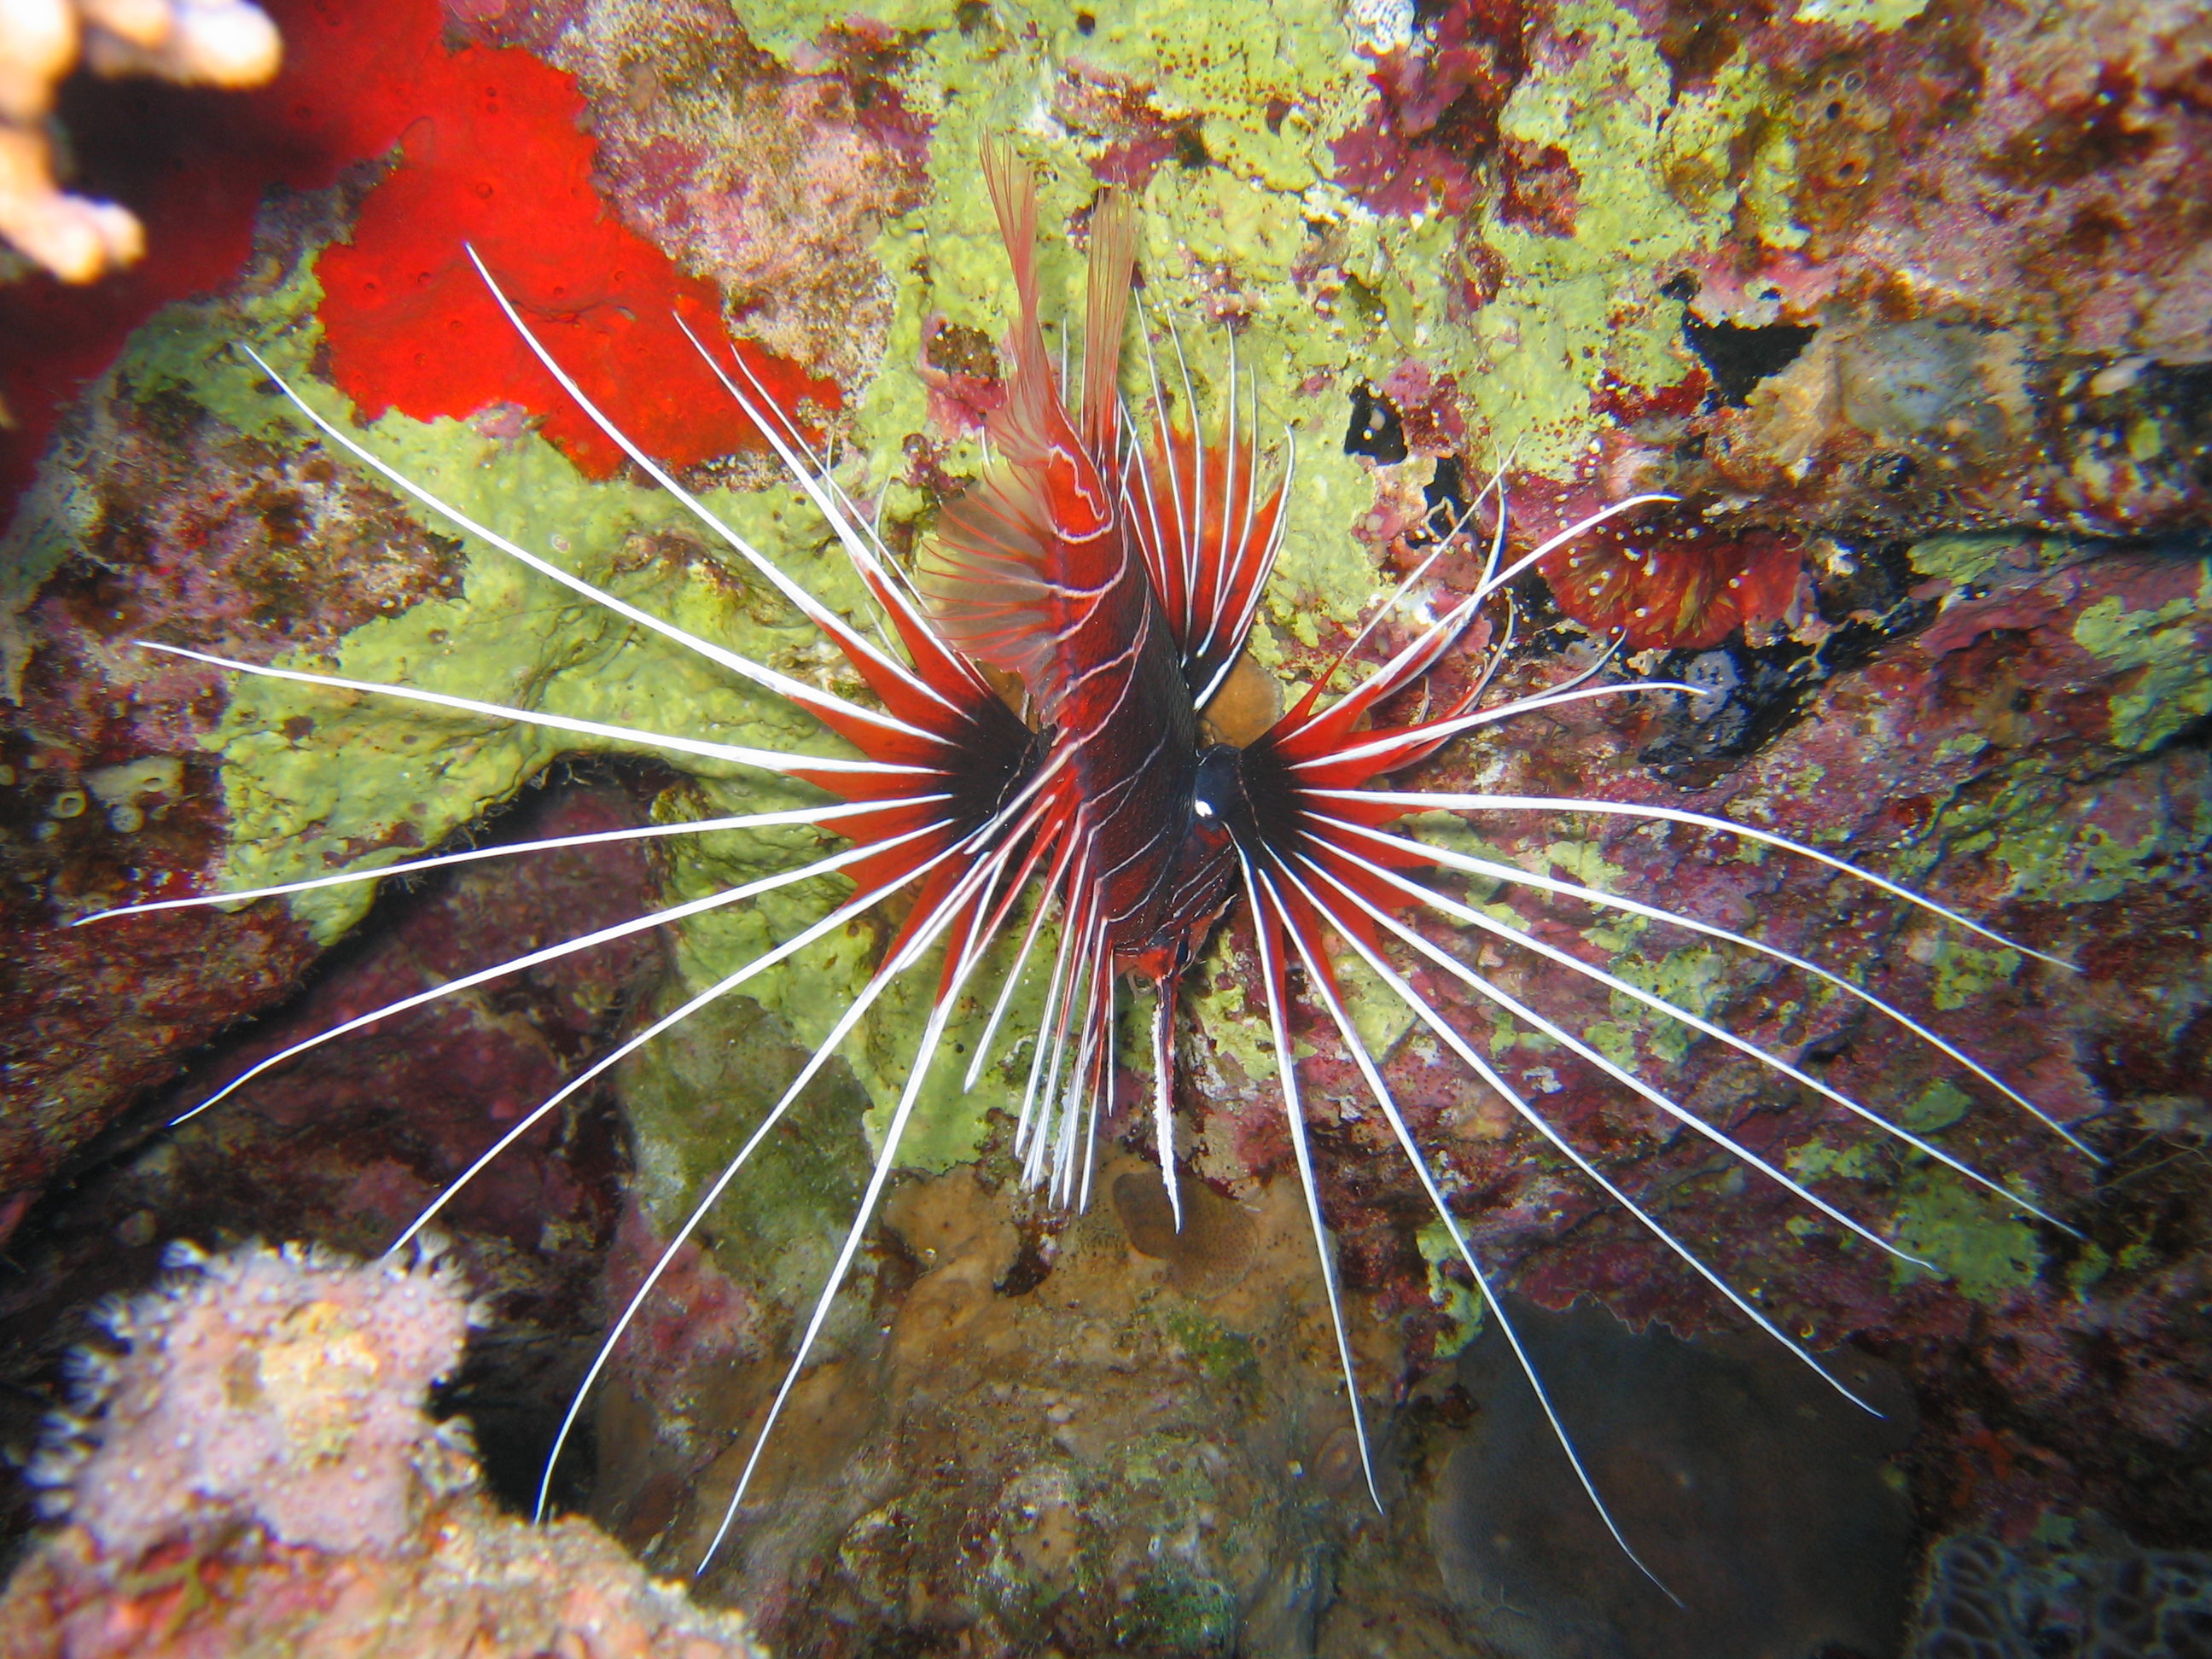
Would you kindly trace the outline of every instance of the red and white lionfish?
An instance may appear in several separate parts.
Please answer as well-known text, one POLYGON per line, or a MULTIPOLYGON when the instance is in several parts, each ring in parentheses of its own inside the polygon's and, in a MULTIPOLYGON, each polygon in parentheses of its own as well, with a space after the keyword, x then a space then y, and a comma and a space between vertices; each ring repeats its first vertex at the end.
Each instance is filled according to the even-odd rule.
POLYGON ((1415 987, 1403 962, 1437 969, 1856 1237, 1905 1261, 1905 1253, 1432 939, 1412 919, 1426 911, 1583 975, 1735 1049, 2054 1227, 2045 1210, 1774 1053, 1424 882, 1424 872, 1452 872, 1557 894, 1760 954, 1877 1010, 2079 1147, 2069 1132, 1958 1047, 1845 977, 1776 945, 1657 905, 1412 839, 1394 825, 1413 812, 1605 814, 1721 831, 1810 860, 2027 955, 1972 920, 1819 850, 1731 820, 1656 805, 1394 788, 1388 781, 1462 735, 1571 700, 1697 687, 1594 682, 1608 657, 1552 689, 1486 708, 1482 698, 1512 644, 1510 623, 1462 696, 1401 724, 1374 723, 1395 696, 1418 686, 1521 574, 1595 525, 1663 495, 1620 501, 1507 563, 1502 486, 1480 581, 1377 666, 1352 667, 1375 621, 1279 719, 1241 744, 1213 738, 1200 718, 1241 658, 1285 533, 1291 463, 1262 454, 1253 382, 1241 417, 1233 346, 1218 436, 1197 434, 1187 372, 1174 407, 1146 341, 1152 406, 1137 419, 1118 390, 1140 222, 1127 196, 1106 190, 1091 210, 1083 354, 1073 395, 1047 353, 1036 283, 1035 184, 1009 148, 994 147, 984 167, 1019 295, 1004 404, 989 417, 983 477, 946 507, 909 573, 748 372, 705 359, 836 535, 903 647, 903 660, 820 603, 712 514, 589 401, 484 273, 507 317, 564 389, 628 456, 834 641, 877 701, 865 705, 752 661, 625 603, 464 515, 400 474, 284 388, 324 435, 437 515, 566 587, 810 712, 859 753, 831 760, 614 726, 416 689, 264 666, 149 644, 215 666, 732 763, 818 786, 836 804, 470 850, 266 888, 133 906, 138 911, 264 897, 579 843, 811 823, 850 843, 832 855, 503 962, 350 1020, 263 1060, 196 1109, 204 1111, 266 1071, 352 1030, 548 960, 835 872, 854 890, 830 913, 601 1055, 489 1146, 392 1247, 403 1248, 491 1160, 627 1054, 896 894, 912 900, 878 969, 693 1211, 611 1326, 555 1441, 556 1461, 608 1359, 679 1249, 889 985, 935 959, 936 997, 860 1203, 700 1568, 718 1552, 876 1212, 950 1017, 994 942, 1018 939, 965 1082, 981 1073, 1018 987, 1041 975, 1046 988, 1013 1143, 1027 1182, 1063 1205, 1087 1200, 1100 1112, 1111 1091, 1118 1003, 1125 981, 1150 990, 1152 1115, 1161 1172, 1176 1221, 1175 1020, 1179 978, 1231 906, 1248 905, 1287 1124, 1370 1495, 1380 1500, 1305 1121, 1288 1012, 1295 980, 1327 1014, 1616 1542, 1642 1567, 1571 1444, 1445 1192, 1350 1012, 1330 940, 1349 951, 1484 1087, 1758 1327, 1861 1405, 1804 1346, 1724 1279, 1563 1133, 1415 987), (1337 672, 1358 673, 1349 690, 1324 701, 1337 672), (1054 917, 1057 947, 1037 952, 1054 917))

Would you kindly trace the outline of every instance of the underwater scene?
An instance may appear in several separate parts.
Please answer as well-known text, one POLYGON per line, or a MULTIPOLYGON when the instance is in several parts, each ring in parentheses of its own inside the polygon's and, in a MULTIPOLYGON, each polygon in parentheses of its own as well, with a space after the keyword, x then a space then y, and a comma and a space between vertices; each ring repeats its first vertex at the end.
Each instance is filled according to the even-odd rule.
POLYGON ((2120 0, 0 0, 0 1656, 1141 1656, 1381 1659, 2184 1659, 2212 1645, 2212 3, 2120 0))

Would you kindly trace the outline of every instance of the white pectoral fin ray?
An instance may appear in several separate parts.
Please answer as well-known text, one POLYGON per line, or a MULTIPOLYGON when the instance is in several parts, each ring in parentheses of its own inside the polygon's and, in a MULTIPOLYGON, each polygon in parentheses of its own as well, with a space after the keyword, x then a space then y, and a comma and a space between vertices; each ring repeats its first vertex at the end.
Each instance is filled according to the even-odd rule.
MULTIPOLYGON (((250 345, 239 348, 268 375, 285 398, 327 438, 447 522, 610 611, 678 644, 730 672, 807 706, 833 708, 842 716, 910 733, 913 729, 878 710, 865 708, 758 664, 633 605, 551 562, 479 522, 383 460, 312 406, 250 345)), ((719 522, 644 458, 586 402, 582 405, 602 427, 683 502, 720 528, 719 522)), ((741 551, 806 605, 821 609, 762 556, 739 542, 741 551)), ((526 328, 524 337, 562 382, 575 390, 563 373, 546 357, 526 328)))
MULTIPOLYGON (((635 1316, 682 1249, 767 1137, 894 979, 907 960, 903 956, 871 978, 717 1178, 708 1185, 611 1325, 574 1395, 548 1456, 538 1497, 537 1518, 544 1518, 555 1469, 590 1393, 635 1316)), ((897 887, 921 877, 953 854, 949 849, 911 872, 897 887)), ((679 1015, 720 994, 726 987, 718 986, 694 999, 679 1015)), ((872 903, 892 887, 868 896, 872 903)), ((836 914, 839 925, 848 919, 842 908, 836 914)))
MULTIPOLYGON (((807 1361, 863 1240, 896 1160, 900 1143, 941 1045, 945 1029, 958 1004, 969 976, 981 956, 983 941, 969 940, 934 1003, 899 1100, 884 1132, 884 1140, 854 1218, 803 1333, 793 1358, 763 1419, 720 1522, 696 1571, 703 1573, 726 1540, 782 1409, 807 1361)), ((921 958, 959 915, 977 906, 978 896, 1001 874, 1008 855, 1003 848, 968 870, 896 955, 872 980, 866 998, 921 958)), ((850 1012, 815 1058, 817 1062, 851 1026, 850 1012)), ((720 1182, 702 1207, 719 1194, 720 1182)))
POLYGON ((1261 957, 1261 977, 1267 988, 1271 1032, 1273 1038, 1287 1122, 1320 1265, 1331 1324, 1338 1352, 1364 1475, 1370 1497, 1378 1512, 1383 1508, 1372 1464, 1330 1237, 1321 1211, 1317 1184, 1297 1082, 1296 1057, 1288 1030, 1284 963, 1276 959, 1274 933, 1279 921, 1284 933, 1295 936, 1297 928, 1263 872, 1255 868, 1249 855, 1239 846, 1238 855, 1248 894, 1255 908, 1255 935, 1261 957))
POLYGON ((1589 1065, 1658 1108, 1671 1118, 1717 1146, 1740 1162, 1759 1171, 1798 1200, 1889 1255, 1930 1271, 1933 1265, 1898 1248, 1878 1233, 1808 1189, 1795 1179, 1596 1050, 1587 1042, 1507 993, 1426 939, 1390 917, 1384 925, 1492 1004, 1563 1045, 1589 1065))
POLYGON ((1407 811, 1572 811, 1674 822, 1729 834, 1811 860, 2008 948, 2071 971, 2078 971, 2072 963, 2010 939, 1957 911, 1899 884, 1806 844, 1724 817, 1657 805, 1585 799, 1437 793, 1433 794, 1383 791, 1318 789, 1316 797, 1404 805, 1407 811))
MULTIPOLYGON (((1447 898, 1381 866, 1344 853, 1367 874, 1444 915, 1540 956, 1729 1047, 1826 1099, 1979 1185, 2013 1206, 2069 1234, 2075 1231, 2026 1196, 2008 1188, 1786 1060, 1711 1021, 1589 963, 1586 963, 1531 934, 1447 898)), ((1721 1142, 1733 1153, 1740 1151, 1731 1140, 1721 1142)))
MULTIPOLYGON (((535 336, 471 246, 468 255, 499 306, 533 355, 592 422, 641 470, 699 521, 752 567, 799 610, 845 648, 866 656, 942 704, 945 700, 901 664, 877 650, 719 518, 639 447, 604 413, 535 336)), ((757 416, 752 416, 756 427, 775 444, 798 480, 820 502, 811 472, 782 446, 780 434, 757 416)), ((825 507, 824 511, 849 551, 865 548, 841 515, 825 507)), ((678 324, 696 347, 698 343, 679 317, 678 324)), ((879 714, 872 717, 895 725, 879 714)))
POLYGON ((2091 1159, 2103 1161, 2073 1133, 2018 1090, 1947 1039, 1887 1001, 1839 975, 1802 957, 1760 940, 1680 913, 1583 885, 1397 836, 1346 819, 1323 817, 1332 838, 1349 834, 1376 845, 1409 853, 1452 870, 1579 899, 1594 906, 1640 916, 1746 949, 1804 972, 1845 993, 1908 1031, 2002 1094, 2091 1159))
MULTIPOLYGON (((1844 1397, 1876 1417, 1881 1414, 1819 1363, 1818 1359, 1668 1231, 1570 1142, 1532 1104, 1505 1085, 1503 1079, 1459 1031, 1382 957, 1350 931, 1343 933, 1366 964, 1439 1039, 1514 1107, 1520 1116, 1589 1180, 1747 1318, 1824 1379, 1844 1397)), ((1413 948, 1457 974, 1463 969, 1429 941, 1374 905, 1311 860, 1304 860, 1322 893, 1339 895, 1330 903, 1348 903, 1413 948)))
POLYGON ((650 929, 663 927, 841 868, 899 844, 938 831, 933 824, 887 842, 852 848, 790 871, 783 872, 567 940, 447 981, 355 1018, 265 1058, 173 1121, 180 1123, 211 1108, 261 1075, 307 1051, 390 1017, 461 994, 478 985, 650 929))
MULTIPOLYGON (((1545 1384, 1486 1273, 1476 1258, 1361 1035, 1302 930, 1289 927, 1288 909, 1278 907, 1306 970, 1308 986, 1323 1002, 1343 1042, 1470 1275, 1491 1315, 1496 1319, 1577 1477, 1609 1534, 1628 1559, 1679 1607, 1684 1604, 1632 1548, 1598 1490, 1558 1413, 1545 1384)), ((1275 870, 1318 911, 1326 911, 1316 895, 1291 868, 1278 862, 1275 870)), ((1486 1081, 1524 1114, 1528 1106, 1500 1079, 1486 1077, 1486 1081)))
POLYGON ((631 1054, 756 976, 776 966, 811 944, 851 922, 892 893, 908 886, 951 854, 949 850, 893 882, 867 890, 769 951, 751 960, 601 1055, 515 1124, 451 1182, 389 1248, 387 1255, 402 1249, 498 1157, 568 1099, 631 1054))
POLYGON ((358 868, 322 877, 263 887, 140 902, 84 915, 71 925, 81 926, 112 918, 196 907, 240 903, 391 877, 406 877, 467 863, 537 853, 654 838, 781 826, 827 823, 868 813, 944 800, 945 796, 934 795, 652 824, 621 830, 468 848, 395 864, 358 868))
POLYGON ((786 775, 794 769, 840 775, 882 774, 933 776, 927 769, 883 763, 830 759, 720 744, 502 705, 450 694, 255 664, 149 641, 139 641, 138 648, 163 653, 248 675, 431 705, 495 720, 507 720, 635 745, 700 756, 786 775))

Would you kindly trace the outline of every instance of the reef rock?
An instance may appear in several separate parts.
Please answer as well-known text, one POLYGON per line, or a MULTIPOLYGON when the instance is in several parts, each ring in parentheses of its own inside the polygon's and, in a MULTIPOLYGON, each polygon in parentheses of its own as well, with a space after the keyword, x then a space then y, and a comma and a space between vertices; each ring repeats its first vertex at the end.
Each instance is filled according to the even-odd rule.
MULTIPOLYGON (((811 828, 599 847, 390 890, 328 887, 230 912, 92 913, 185 893, 365 872, 504 836, 652 830, 799 802, 733 768, 157 659, 150 639, 628 727, 819 747, 823 734, 754 689, 523 570, 409 501, 310 429, 234 344, 251 344, 340 428, 482 524, 780 673, 866 694, 774 589, 652 489, 506 331, 458 246, 465 238, 748 544, 834 607, 872 617, 818 518, 765 465, 670 306, 769 342, 806 374, 768 380, 898 560, 978 471, 1012 287, 976 173, 984 139, 1012 136, 1040 177, 1045 309, 1077 305, 1088 216, 1102 182, 1145 192, 1147 336, 1176 403, 1224 400, 1232 340, 1241 397, 1297 450, 1286 533, 1248 675, 1256 706, 1328 673, 1371 621, 1364 653, 1408 636, 1377 600, 1443 548, 1403 605, 1433 612, 1480 579, 1502 473, 1517 556, 1561 520, 1641 488, 1684 499, 1560 552, 1515 585, 1514 651, 1490 695, 1651 676, 1693 689, 1559 705, 1468 737, 1407 781, 1717 813, 1807 842, 1939 900, 2061 963, 1917 917, 1893 896, 1690 823, 1561 813, 1425 817, 1421 828, 1503 872, 1453 886, 1477 917, 1441 939, 1923 1264, 1885 1255, 1433 964, 1408 963, 1502 1074, 1784 1328, 1893 1367, 1917 1405, 1918 1432, 1888 1455, 1923 1537, 1969 1534, 2015 1549, 2052 1516, 2102 1513, 2148 1551, 2200 1546, 2212 1523, 2204 846, 2212 831, 2212 579, 2207 579, 2205 216, 2211 174, 2201 7, 1801 0, 1717 10, 1684 0, 1270 5, 272 1, 299 76, 243 112, 161 281, 90 325, 33 283, 0 304, 34 372, 10 380, 0 489, 39 472, 6 530, 0 1228, 25 1272, 4 1288, 9 1412, 53 1386, 71 1310, 150 1272, 153 1240, 188 1228, 379 1248, 522 1115, 611 1046, 824 913, 833 882, 694 918, 667 945, 617 941, 271 1069, 173 1132, 154 1127, 283 1047, 557 936, 620 923, 828 850, 811 828), (1972 1052, 2090 1154, 1829 981, 1520 881, 1597 881, 1815 960, 1972 1052), (2008 1188, 2027 1188, 2065 1224, 2043 1224, 1632 993, 1735 1029, 2008 1188)), ((1291 1013, 1331 1247, 1346 1289, 1382 1517, 1359 1480, 1301 1243, 1283 1091, 1258 1000, 1255 939, 1233 917, 1185 986, 1178 1146, 1193 1210, 1164 1225, 1133 1056, 1086 1218, 1027 1206, 1009 1152, 1042 990, 1020 995, 972 1091, 941 1062, 893 1190, 707 1584, 757 1607, 781 1640, 826 1655, 921 1641, 1334 1654, 1479 1651, 1498 1642, 1429 1523, 1472 1441, 1474 1395, 1454 1392, 1474 1296, 1325 1015, 1291 1013)), ((454 1202, 454 1252, 501 1325, 459 1383, 495 1479, 530 1486, 598 1328, 864 985, 896 927, 875 916, 635 1055, 454 1202)), ((879 1004, 642 1306, 559 1477, 656 1564, 689 1571, 719 1520, 842 1231, 921 1032, 926 988, 879 1004)), ((1591 1295, 1629 1322, 1702 1340, 1732 1316, 1353 965, 1351 1012, 1501 1282, 1545 1308, 1591 1295)), ((1436 696, 1473 684, 1470 651, 1439 664, 1436 696)))
POLYGON ((0 1595, 0 1648, 21 1659, 88 1659, 108 1655, 211 1656, 257 1650, 331 1656, 393 1650, 526 1656, 550 1651, 690 1659, 759 1655, 738 1615, 693 1608, 677 1587, 650 1582, 607 1540, 576 1521, 537 1531, 495 1512, 482 1496, 465 1422, 424 1414, 429 1387, 458 1367, 469 1315, 460 1274, 441 1263, 356 1265, 314 1250, 249 1249, 225 1256, 175 1255, 183 1273, 166 1288, 112 1310, 106 1328, 119 1348, 84 1352, 74 1413, 52 1429, 37 1470, 69 1524, 40 1543, 0 1595))

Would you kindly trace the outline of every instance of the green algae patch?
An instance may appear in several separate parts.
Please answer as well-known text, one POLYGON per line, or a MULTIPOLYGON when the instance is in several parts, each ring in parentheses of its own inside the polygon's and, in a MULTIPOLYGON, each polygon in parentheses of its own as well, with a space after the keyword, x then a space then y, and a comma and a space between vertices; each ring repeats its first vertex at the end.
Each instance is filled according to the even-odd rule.
POLYGON ((1194 1308, 1178 1304, 1165 1309, 1161 1320, 1164 1334, 1212 1382, 1237 1387, 1255 1396, 1260 1392, 1263 1377, 1257 1353, 1249 1337, 1223 1325, 1194 1308))
POLYGON ((2198 624, 2212 605, 2212 565, 2207 565, 2196 598, 2177 598, 2154 611, 2127 611, 2118 597, 2105 598, 2086 608, 2075 624, 2073 638, 2086 650, 2118 670, 2141 670, 2127 688, 2109 698, 2112 739, 2116 744, 2136 751, 2153 748, 2212 711, 2212 672, 2197 642, 2198 624))
POLYGON ((1933 940, 1924 953, 1925 960, 1933 967, 1935 976, 1932 998, 1936 1009, 1947 1012, 1966 1006, 1997 986, 2014 982, 2023 959, 2018 951, 2009 949, 1984 950, 1947 937, 1933 940))
POLYGON ((1947 1127, 1960 1121, 1973 1104, 1972 1097, 1948 1079, 1939 1079, 1930 1084, 1894 1115, 1896 1121, 1905 1129, 1923 1136, 1947 1127))
POLYGON ((1190 983, 1203 988, 1184 991, 1184 1002, 1217 1053, 1233 1058, 1248 1079, 1261 1082, 1276 1077, 1279 1068, 1271 1029, 1258 1008, 1249 1009, 1243 983, 1234 976, 1234 954, 1228 931, 1220 929, 1200 962, 1190 983))
POLYGON ((1200 1575, 1168 1556, 1137 1582, 1128 1602, 1113 1620, 1115 1637, 1133 1650, 1182 1654, 1230 1651, 1241 1626, 1241 1609, 1235 1590, 1225 1582, 1200 1575))
POLYGON ((1909 546, 1906 555, 1913 569, 1925 576, 1949 580, 1957 590, 1984 586, 1994 578, 2024 568, 2032 568, 2056 562, 2056 550, 2072 550, 2074 544, 2057 538, 2025 538, 2014 532, 1951 534, 1927 538, 1909 546))
POLYGON ((1894 31, 1925 12, 1929 0, 1802 0, 1791 19, 1799 24, 1824 23, 1844 28, 1864 28, 1880 32, 1894 31))
MULTIPOLYGON (((880 1152, 899 1098, 918 1071, 915 1102, 895 1160, 900 1166, 939 1172, 976 1158, 989 1137, 992 1114, 1018 1115, 1029 1074, 1034 1036, 1042 1022, 1048 974, 1038 969, 1057 953, 1057 929, 1048 921, 996 1034, 994 1051, 969 1091, 963 1084, 1026 926, 1026 914, 1018 909, 960 995, 933 1053, 921 1051, 943 963, 942 946, 932 948, 878 992, 839 1043, 838 1052, 868 1100, 862 1121, 872 1157, 880 1152)), ((870 911, 841 924, 747 987, 749 994, 777 1015, 810 1053, 836 1038, 837 1027, 876 979, 895 930, 883 915, 870 911)), ((678 977, 690 994, 704 991, 824 918, 850 896, 850 884, 834 872, 695 918, 686 925, 676 952, 678 977)), ((672 902, 686 902, 800 865, 839 844, 815 831, 801 830, 717 839, 672 868, 664 894, 672 902)), ((732 786, 708 787, 702 793, 717 812, 739 806, 732 786)))
POLYGON ((1396 1048, 1419 1019, 1407 1002, 1378 976, 1361 957, 1348 952, 1333 958, 1340 1000, 1362 1048, 1380 1066, 1396 1048))
POLYGON ((1416 1235, 1416 1245, 1426 1265, 1429 1298, 1445 1316, 1445 1328, 1437 1335, 1435 1354, 1438 1362, 1456 1356, 1480 1334, 1486 1309, 1478 1290, 1444 1271, 1447 1262, 1464 1262, 1449 1227, 1440 1218, 1421 1228, 1416 1235))
MULTIPOLYGON (((1711 947, 1693 946, 1670 953, 1655 962, 1636 954, 1614 964, 1618 977, 1680 1009, 1701 1018, 1711 1018, 1729 987, 1729 962, 1722 952, 1711 947)), ((1692 1027, 1617 991, 1612 996, 1616 1019, 1642 1023, 1653 1054, 1669 1065, 1680 1064, 1698 1036, 1692 1027)))
MULTIPOLYGON (((575 751, 665 754, 647 741, 579 735, 387 696, 241 677, 211 745, 220 750, 233 837, 222 880, 246 887, 391 861, 440 842, 517 789, 557 756, 575 751)), ((471 543, 460 597, 426 602, 349 633, 331 655, 289 655, 275 665, 654 733, 807 755, 851 752, 788 703, 489 549, 471 543)), ((451 505, 684 630, 775 665, 814 666, 814 630, 778 599, 769 605, 708 557, 669 556, 653 538, 684 531, 667 497, 622 484, 589 485, 557 452, 534 438, 509 447, 452 421, 422 423, 387 416, 368 437, 377 453, 451 505)), ((370 902, 367 885, 294 896, 293 909, 325 941, 352 924, 370 902)), ((714 506, 773 547, 781 513, 761 499, 724 495, 714 506)), ((684 765, 705 776, 735 774, 734 764, 685 756, 684 765)))
MULTIPOLYGON (((1839 1145, 1825 1139, 1814 1139, 1788 1151, 1783 1162, 1791 1174, 1805 1182, 1832 1176, 1851 1180, 1865 1180, 1882 1168, 1882 1155, 1870 1139, 1858 1136, 1839 1145)), ((1800 1217, 1809 1226, 1817 1227, 1823 1224, 1800 1217)))
MULTIPOLYGON (((1573 234, 1560 236, 1492 220, 1481 234, 1505 266, 1502 291, 1474 320, 1482 373, 1468 388, 1497 447, 1518 441, 1518 465, 1564 477, 1581 458, 1593 416, 1592 396, 1608 374, 1626 386, 1654 387, 1679 382, 1692 367, 1680 342, 1680 307, 1656 294, 1666 263, 1716 246, 1729 231, 1743 188, 1735 152, 1752 131, 1766 130, 1761 112, 1773 93, 1763 71, 1741 64, 1717 76, 1711 89, 1677 97, 1668 65, 1631 12, 1606 0, 1571 0, 1553 12, 1550 31, 1575 49, 1540 55, 1506 104, 1499 125, 1505 138, 1564 154, 1577 176, 1573 234)), ((1782 243, 1801 239, 1775 204, 1787 197, 1789 155, 1759 149, 1761 200, 1782 243)))
MULTIPOLYGON (((2043 1261, 2032 1224, 1999 1200, 1968 1184, 1947 1170, 1918 1170, 1900 1183, 1890 1238, 1899 1249, 1929 1261, 1970 1299, 1992 1306, 2033 1285, 2043 1261)), ((1907 1261, 1893 1261, 1893 1277, 1900 1285, 1926 1276, 1925 1271, 1907 1261)))
POLYGON ((2122 770, 2101 790, 2087 793, 2070 787, 2030 750, 1993 775, 1996 787, 1948 804, 1943 816, 1957 854, 1990 854, 2007 869, 2015 894, 2024 899, 2084 903, 2114 899, 2140 884, 2167 878, 2187 866, 2212 834, 2212 801, 2198 788, 2172 789, 2149 768, 2137 775, 2122 770))
MULTIPOLYGON (((637 1194, 657 1233, 671 1237, 736 1156, 798 1073, 806 1057, 783 1022, 741 994, 734 994, 702 1010, 636 1053, 619 1073, 623 1102, 635 1149, 637 1194)), ((833 1063, 811 1084, 731 1183, 704 1224, 721 1269, 782 1309, 806 1306, 826 1284, 838 1244, 855 1213, 869 1165, 868 1149, 858 1123, 866 1099, 847 1067, 833 1063)), ((655 1012, 670 1012, 681 993, 665 992, 655 1012)))

